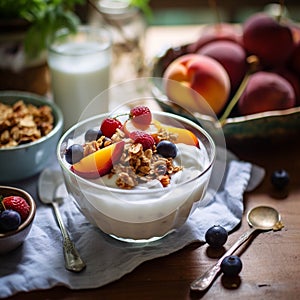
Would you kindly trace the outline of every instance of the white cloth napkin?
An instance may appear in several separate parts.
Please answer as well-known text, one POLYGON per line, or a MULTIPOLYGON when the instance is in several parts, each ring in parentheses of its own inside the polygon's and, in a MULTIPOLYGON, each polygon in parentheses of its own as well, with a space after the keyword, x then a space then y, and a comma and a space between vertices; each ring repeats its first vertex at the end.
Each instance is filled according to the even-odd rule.
MULTIPOLYGON (((48 289, 55 286, 62 285, 74 289, 83 289, 100 287, 118 279, 130 272, 143 262, 172 253, 196 241, 204 241, 204 235, 208 228, 217 224, 222 225, 229 231, 235 228, 240 222, 243 215, 243 195, 247 188, 255 188, 261 181, 264 175, 264 170, 249 163, 233 160, 228 164, 227 172, 223 184, 205 208, 197 208, 186 223, 177 231, 156 242, 144 244, 132 244, 118 241, 104 234, 98 229, 92 226, 78 210, 73 201, 65 201, 60 208, 67 227, 82 257, 87 264, 86 269, 80 273, 74 273, 67 271, 64 267, 64 261, 61 242, 61 235, 53 214, 52 208, 38 203, 37 214, 31 232, 21 247, 8 254, 1 256, 0 281, 0 298, 7 297, 22 291, 30 291, 40 289, 48 289)), ((212 177, 217 176, 218 171, 214 171, 212 177)), ((210 188, 208 192, 208 196, 214 191, 210 188)), ((32 193, 36 193, 31 185, 32 193)))

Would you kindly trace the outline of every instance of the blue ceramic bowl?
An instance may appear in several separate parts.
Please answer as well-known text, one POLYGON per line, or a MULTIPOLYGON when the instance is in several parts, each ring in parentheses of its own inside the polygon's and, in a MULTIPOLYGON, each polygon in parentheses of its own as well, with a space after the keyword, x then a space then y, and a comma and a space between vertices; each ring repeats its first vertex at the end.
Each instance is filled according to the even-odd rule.
POLYGON ((54 126, 50 133, 43 137, 33 142, 12 147, 6 148, 0 148, 0 184, 20 181, 35 175, 45 168, 48 163, 50 158, 55 158, 56 147, 59 139, 62 133, 63 123, 63 116, 61 110, 56 105, 45 98, 31 93, 12 91, 4 91, 0 93, 0 102, 11 105, 17 101, 22 100, 26 103, 30 103, 36 106, 49 105, 52 109, 52 113, 54 117, 54 126))

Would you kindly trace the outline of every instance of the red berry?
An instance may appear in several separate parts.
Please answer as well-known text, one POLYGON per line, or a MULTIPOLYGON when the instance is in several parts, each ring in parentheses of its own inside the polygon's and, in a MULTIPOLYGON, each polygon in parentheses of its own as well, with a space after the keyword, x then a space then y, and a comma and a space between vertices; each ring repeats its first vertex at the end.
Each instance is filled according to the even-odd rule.
POLYGON ((19 213, 21 217, 22 222, 27 219, 28 216, 30 211, 30 206, 25 199, 19 196, 10 196, 3 198, 2 203, 7 211, 7 209, 9 209, 13 210, 19 213))
POLYGON ((102 132, 102 134, 109 138, 112 137, 113 133, 114 135, 115 133, 118 128, 122 128, 122 124, 118 119, 114 118, 108 118, 104 119, 101 125, 100 129, 102 132))
POLYGON ((134 131, 132 132, 131 132, 129 137, 135 142, 133 143, 138 143, 142 144, 143 148, 143 150, 151 149, 154 146, 155 142, 152 136, 145 132, 139 131, 134 131))
POLYGON ((130 114, 129 116, 135 124, 139 125, 148 126, 150 125, 152 120, 152 116, 151 112, 149 108, 145 106, 136 106, 130 110, 130 114))

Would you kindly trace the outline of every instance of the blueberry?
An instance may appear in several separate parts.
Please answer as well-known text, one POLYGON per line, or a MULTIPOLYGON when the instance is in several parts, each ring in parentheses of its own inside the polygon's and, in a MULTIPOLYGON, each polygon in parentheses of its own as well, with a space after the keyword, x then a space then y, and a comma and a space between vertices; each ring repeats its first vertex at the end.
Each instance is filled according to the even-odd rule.
POLYGON ((21 223, 21 217, 19 213, 13 210, 7 209, 8 210, 4 210, 0 215, 0 228, 5 231, 11 231, 17 229, 21 223))
POLYGON ((280 169, 282 170, 277 170, 272 173, 271 178, 271 182, 273 185, 275 187, 279 189, 283 189, 288 185, 290 178, 289 180, 289 175, 286 170, 280 169))
POLYGON ((165 140, 161 140, 157 145, 156 150, 157 148, 157 153, 161 155, 166 158, 175 158, 177 155, 177 146, 173 143, 169 141, 165 140))
POLYGON ((242 263, 241 259, 237 256, 236 255, 232 255, 224 258, 221 263, 221 271, 227 276, 236 276, 241 272, 242 268, 242 263))
POLYGON ((212 247, 215 248, 219 248, 223 246, 226 242, 228 237, 228 233, 227 233, 226 229, 219 225, 215 225, 210 228, 207 231, 205 235, 205 239, 208 244, 212 247))
POLYGON ((66 160, 69 164, 73 164, 80 161, 83 158, 84 152, 83 146, 79 144, 73 144, 66 150, 65 155, 66 160))
POLYGON ((85 136, 85 140, 86 142, 90 142, 96 140, 98 140, 102 135, 102 134, 101 130, 95 129, 90 129, 86 131, 85 136))

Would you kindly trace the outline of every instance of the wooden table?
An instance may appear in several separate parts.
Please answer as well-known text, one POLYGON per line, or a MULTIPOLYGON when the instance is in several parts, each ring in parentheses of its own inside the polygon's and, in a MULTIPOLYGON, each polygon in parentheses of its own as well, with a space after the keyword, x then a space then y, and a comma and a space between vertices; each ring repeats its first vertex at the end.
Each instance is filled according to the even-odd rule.
MULTIPOLYGON (((245 194, 245 212, 257 205, 266 204, 277 208, 281 214, 285 226, 281 231, 260 233, 254 237, 237 251, 243 262, 243 269, 239 281, 230 281, 221 276, 217 277, 213 285, 204 293, 190 293, 189 284, 200 274, 217 261, 216 254, 209 250, 206 244, 196 243, 168 256, 145 262, 129 274, 117 281, 100 288, 89 290, 71 291, 63 287, 57 287, 50 290, 18 294, 10 298, 26 300, 39 299, 140 299, 162 300, 175 299, 254 299, 299 299, 300 291, 299 275, 300 271, 300 239, 298 230, 300 230, 300 152, 300 127, 298 135, 282 140, 272 141, 267 139, 263 141, 250 141, 229 144, 228 147, 242 159, 264 167, 266 171, 266 176, 262 183, 255 191, 245 194), (288 190, 288 195, 282 199, 275 198, 270 179, 273 170, 282 168, 288 171, 291 179, 288 190)), ((195 27, 184 28, 150 28, 147 38, 148 53, 155 53, 164 42, 168 40, 172 43, 186 41, 196 35, 199 29, 195 27)), ((231 233, 226 244, 227 249, 248 227, 244 217, 240 227, 231 233)))

